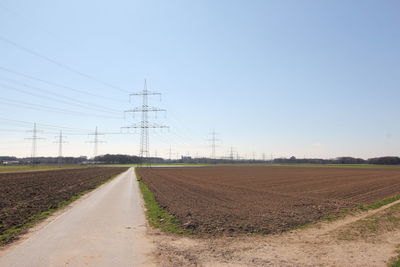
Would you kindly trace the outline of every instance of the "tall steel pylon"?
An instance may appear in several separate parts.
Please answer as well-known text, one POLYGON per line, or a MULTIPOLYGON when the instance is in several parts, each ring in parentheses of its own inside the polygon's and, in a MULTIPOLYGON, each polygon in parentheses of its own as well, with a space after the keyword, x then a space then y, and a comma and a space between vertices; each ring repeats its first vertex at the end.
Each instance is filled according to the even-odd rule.
POLYGON ((88 143, 93 143, 94 145, 94 153, 93 159, 94 161, 97 156, 98 150, 98 144, 100 143, 104 143, 104 141, 99 140, 99 136, 102 135, 104 135, 104 133, 100 133, 98 132, 98 128, 96 125, 95 132, 91 133, 89 133, 89 135, 93 135, 94 136, 94 140, 92 141, 88 141, 88 143))
POLYGON ((211 159, 216 159, 216 152, 217 142, 221 140, 217 138, 216 139, 217 133, 215 131, 214 129, 213 132, 211 134, 211 138, 207 140, 211 142, 211 159))
POLYGON ((149 158, 149 129, 157 129, 168 128, 168 126, 163 125, 149 121, 149 113, 154 111, 157 115, 157 112, 164 112, 167 110, 154 107, 148 105, 148 97, 150 96, 159 95, 161 99, 161 93, 149 91, 147 88, 147 82, 145 79, 144 84, 144 88, 142 91, 130 94, 129 93, 129 97, 136 96, 142 97, 142 107, 136 107, 130 110, 124 111, 127 113, 141 113, 141 122, 138 124, 136 123, 126 127, 121 127, 128 129, 140 129, 140 147, 139 154, 142 163, 145 163, 145 160, 149 158))
POLYGON ((61 129, 60 132, 58 136, 56 136, 57 140, 57 141, 54 142, 57 143, 59 145, 58 150, 58 164, 61 165, 62 163, 63 153, 63 149, 62 145, 67 142, 64 141, 65 136, 63 134, 61 129))
POLYGON ((235 158, 234 156, 235 152, 234 148, 233 147, 232 145, 230 148, 228 159, 229 159, 233 162, 235 158))
POLYGON ((37 135, 39 131, 37 129, 37 125, 38 124, 34 123, 33 130, 29 132, 32 132, 32 136, 31 138, 27 138, 25 139, 32 140, 32 149, 31 153, 32 163, 34 163, 35 157, 36 159, 37 149, 37 141, 42 139, 44 138, 39 138, 37 135))
POLYGON ((171 144, 168 150, 169 160, 170 161, 171 161, 172 155, 172 147, 171 144))

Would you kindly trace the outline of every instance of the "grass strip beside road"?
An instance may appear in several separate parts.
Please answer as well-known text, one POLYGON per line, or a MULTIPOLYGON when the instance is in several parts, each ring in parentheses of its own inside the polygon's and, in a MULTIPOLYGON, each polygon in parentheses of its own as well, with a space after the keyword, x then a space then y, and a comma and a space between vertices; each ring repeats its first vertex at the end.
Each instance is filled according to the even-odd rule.
POLYGON ((388 204, 389 204, 395 201, 400 200, 400 195, 398 195, 393 197, 392 197, 381 200, 367 205, 364 205, 357 207, 362 210, 367 210, 376 209, 388 204))
POLYGON ((0 236, 0 246, 7 244, 16 239, 19 235, 23 233, 31 227, 35 225, 39 222, 47 218, 53 214, 61 208, 65 207, 78 199, 84 195, 94 190, 104 184, 110 181, 116 177, 121 174, 117 174, 112 176, 108 179, 98 184, 91 189, 81 192, 67 200, 59 202, 58 204, 53 207, 48 209, 48 210, 32 216, 27 219, 27 221, 3 232, 0 236))
POLYGON ((146 211, 146 216, 151 226, 160 230, 163 232, 168 232, 178 234, 193 234, 193 232, 187 230, 181 227, 180 223, 178 219, 172 215, 157 203, 154 193, 150 189, 143 181, 140 176, 136 167, 135 172, 139 185, 143 198, 146 211))
POLYGON ((397 252, 399 255, 391 259, 391 262, 387 265, 390 267, 400 267, 400 250, 397 251, 397 252))
POLYGON ((377 201, 370 204, 362 205, 359 206, 354 208, 346 208, 340 211, 339 212, 338 214, 334 215, 328 215, 324 216, 319 220, 311 222, 309 222, 305 224, 294 227, 293 230, 296 229, 302 229, 307 228, 316 224, 319 222, 330 222, 343 218, 348 215, 350 214, 354 214, 361 211, 365 211, 377 209, 381 207, 389 204, 398 200, 400 200, 400 195, 396 196, 377 201))
POLYGON ((372 239, 376 238, 383 233, 400 230, 400 203, 396 204, 378 212, 356 221, 348 225, 341 229, 338 233, 338 238, 344 240, 372 239))

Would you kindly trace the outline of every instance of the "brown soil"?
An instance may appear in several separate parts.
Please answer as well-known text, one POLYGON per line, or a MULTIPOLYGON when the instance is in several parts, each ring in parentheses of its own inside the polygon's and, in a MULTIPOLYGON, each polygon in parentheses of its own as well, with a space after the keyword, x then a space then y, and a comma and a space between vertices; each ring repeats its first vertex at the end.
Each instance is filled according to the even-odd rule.
POLYGON ((69 169, 46 171, 7 173, 0 173, 0 235, 7 230, 17 226, 31 221, 31 217, 57 207, 60 202, 69 200, 70 198, 88 190, 92 189, 112 176, 124 171, 128 168, 105 168, 97 167, 95 168, 89 168, 69 169))
POLYGON ((282 233, 267 235, 245 235, 208 237, 202 236, 183 236, 161 233, 154 229, 151 230, 152 236, 157 247, 156 255, 161 266, 245 266, 279 266, 292 267, 331 266, 339 267, 356 266, 365 267, 388 266, 392 259, 398 255, 400 235, 399 226, 394 228, 384 228, 375 233, 371 233, 368 237, 361 235, 353 236, 349 239, 343 239, 343 231, 347 231, 352 228, 363 229, 363 221, 373 218, 382 218, 390 219, 394 213, 393 209, 397 206, 395 215, 400 217, 400 200, 375 210, 366 211, 350 215, 332 222, 321 222, 304 229, 299 229, 282 233), (386 217, 389 209, 391 215, 386 217))
POLYGON ((362 204, 366 204, 399 194, 400 190, 400 170, 394 169, 352 169, 330 168, 280 167, 236 167, 225 167, 177 168, 139 168, 139 173, 143 180, 155 194, 157 201, 172 214, 176 216, 184 227, 195 231, 215 234, 220 233, 278 233, 311 222, 316 221, 327 215, 335 214, 344 208, 351 208, 362 204))

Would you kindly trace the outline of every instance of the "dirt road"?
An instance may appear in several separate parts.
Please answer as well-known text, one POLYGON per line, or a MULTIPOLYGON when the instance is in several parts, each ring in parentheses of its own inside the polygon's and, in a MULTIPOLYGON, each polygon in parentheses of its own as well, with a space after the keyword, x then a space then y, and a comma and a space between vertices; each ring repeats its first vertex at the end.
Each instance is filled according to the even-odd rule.
POLYGON ((80 199, 58 215, 51 218, 39 226, 22 241, 0 251, 0 265, 9 267, 16 266, 20 267, 53 266, 148 266, 155 265, 151 256, 153 248, 152 243, 146 234, 146 222, 143 210, 141 197, 134 173, 132 168, 103 186, 80 199))
POLYGON ((154 235, 159 261, 163 262, 163 266, 247 266, 312 267, 321 266, 344 267, 350 266, 369 267, 386 267, 393 257, 399 255, 400 225, 400 200, 380 208, 349 216, 329 223, 325 222, 303 229, 293 230, 279 234, 263 235, 247 235, 216 237, 190 237, 171 235, 154 235), (382 222, 378 221, 382 216, 382 222))

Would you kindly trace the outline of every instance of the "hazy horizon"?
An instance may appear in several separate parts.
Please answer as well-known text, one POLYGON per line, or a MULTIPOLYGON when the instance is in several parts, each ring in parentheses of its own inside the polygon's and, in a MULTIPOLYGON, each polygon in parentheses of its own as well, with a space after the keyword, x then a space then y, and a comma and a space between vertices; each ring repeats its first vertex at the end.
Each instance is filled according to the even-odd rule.
POLYGON ((133 96, 130 103, 129 94, 143 89, 144 78, 148 81, 149 90, 162 93, 161 102, 157 96, 150 98, 150 105, 167 110, 166 114, 160 113, 153 121, 170 126, 169 130, 150 132, 150 154, 168 158, 171 145, 173 158, 183 155, 210 157, 210 134, 214 129, 221 140, 216 152, 217 157, 228 156, 231 145, 240 156, 261 158, 264 152, 266 157, 329 158, 344 156, 367 158, 385 156, 400 156, 399 90, 400 80, 400 22, 398 1, 250 1, 103 1, 0 0, 0 123, 0 155, 24 157, 31 155, 31 142, 33 123, 38 123, 38 137, 37 156, 58 156, 57 134, 62 129, 66 137, 62 152, 66 156, 93 156, 92 134, 97 126, 101 136, 97 154, 139 154, 140 134, 118 134, 123 127, 140 121, 140 114, 134 118, 123 112, 141 105, 141 99, 133 96))

